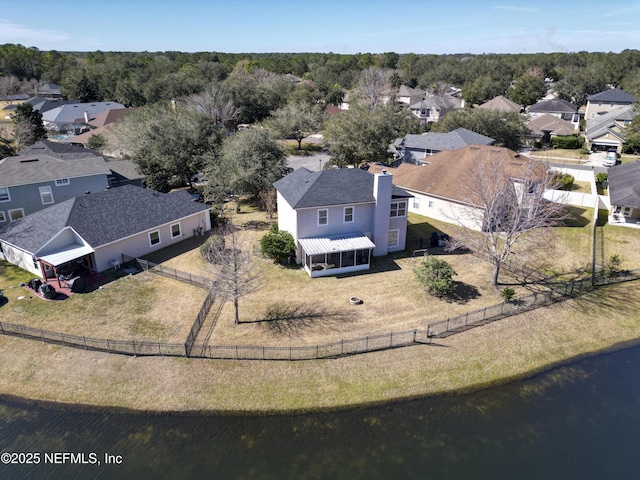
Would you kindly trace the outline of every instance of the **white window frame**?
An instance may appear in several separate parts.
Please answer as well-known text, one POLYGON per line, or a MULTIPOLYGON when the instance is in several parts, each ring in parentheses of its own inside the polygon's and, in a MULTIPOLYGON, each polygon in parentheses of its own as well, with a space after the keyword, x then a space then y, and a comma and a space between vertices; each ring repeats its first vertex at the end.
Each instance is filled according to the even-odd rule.
POLYGON ((161 244, 160 230, 155 230, 148 233, 149 243, 150 247, 154 247, 160 244, 161 244), (152 234, 157 234, 157 242, 153 243, 152 237, 152 234))
POLYGON ((61 179, 56 179, 55 182, 56 187, 65 186, 66 186, 70 185, 70 181, 69 178, 59 178, 61 179))
POLYGON ((328 213, 328 209, 318 209, 317 212, 317 226, 324 226, 328 225, 328 217, 329 217, 328 213), (323 218, 325 223, 321 223, 321 218, 323 218), (324 215, 321 215, 321 212, 324 212, 324 215))
POLYGON ((23 208, 20 208, 16 209, 8 210, 8 214, 10 222, 12 222, 16 221, 25 216, 23 208), (21 216, 15 219, 13 217, 13 212, 20 212, 20 214, 21 216))
POLYGON ((41 186, 43 187, 39 187, 40 198, 43 205, 47 205, 55 203, 53 195, 51 186, 41 186), (50 201, 45 201, 45 196, 47 195, 51 196, 50 197, 50 201))
POLYGON ((402 201, 398 202, 392 202, 391 205, 390 217, 405 217, 407 214, 407 202, 405 201, 402 201), (401 211, 404 210, 404 212, 401 216, 398 211, 401 211))
POLYGON ((388 241, 388 246, 389 248, 398 247, 399 243, 399 229, 391 229, 393 230, 389 230, 388 241), (392 236, 392 232, 395 232, 395 242, 393 245, 391 242, 392 236))
POLYGON ((345 206, 343 209, 343 223, 354 223, 355 215, 355 210, 354 206, 345 206), (347 220, 347 215, 350 215, 351 219, 347 220), (349 208, 350 210, 350 214, 346 212, 349 208))
POLYGON ((419 209, 420 207, 420 198, 418 197, 414 197, 413 200, 413 208, 415 209, 419 209))
POLYGON ((7 217, 4 211, 0 211, 0 222, 4 222, 3 223, 7 221, 7 217))
POLYGON ((11 200, 11 196, 9 191, 9 187, 0 187, 0 190, 4 190, 6 193, 6 197, 8 198, 4 199, 0 198, 0 202, 10 202, 11 200))
POLYGON ((180 223, 175 223, 170 226, 171 236, 173 239, 182 235, 180 223), (178 231, 176 235, 174 232, 174 227, 178 226, 178 231))

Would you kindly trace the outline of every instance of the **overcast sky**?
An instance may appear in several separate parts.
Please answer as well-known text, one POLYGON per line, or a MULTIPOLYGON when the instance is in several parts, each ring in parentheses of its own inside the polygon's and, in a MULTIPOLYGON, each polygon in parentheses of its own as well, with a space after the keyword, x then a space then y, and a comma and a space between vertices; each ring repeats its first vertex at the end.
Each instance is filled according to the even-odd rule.
POLYGON ((213 51, 231 53, 250 52, 421 53, 522 53, 588 51, 614 52, 640 48, 640 0, 581 1, 577 0, 497 1, 362 0, 85 0, 78 2, 55 2, 40 0, 0 0, 0 44, 13 43, 42 50, 75 51, 213 51))

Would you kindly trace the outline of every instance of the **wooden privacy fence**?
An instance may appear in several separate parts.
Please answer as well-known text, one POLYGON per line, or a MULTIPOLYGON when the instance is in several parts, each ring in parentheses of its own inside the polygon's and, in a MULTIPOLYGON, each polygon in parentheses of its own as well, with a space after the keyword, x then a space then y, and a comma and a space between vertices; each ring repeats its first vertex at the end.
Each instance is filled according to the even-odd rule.
POLYGON ((593 284, 591 278, 553 285, 549 291, 537 293, 509 302, 505 302, 428 324, 426 330, 416 329, 350 339, 314 346, 219 346, 195 343, 199 330, 216 298, 214 289, 215 282, 171 269, 157 269, 156 265, 143 261, 138 265, 145 265, 149 271, 208 288, 209 293, 184 344, 177 344, 100 339, 43 330, 25 326, 0 322, 0 334, 8 335, 81 349, 137 356, 165 356, 238 360, 305 360, 334 358, 414 345, 434 343, 434 339, 445 337, 477 326, 574 297, 599 286, 640 279, 640 269, 595 277, 593 284))

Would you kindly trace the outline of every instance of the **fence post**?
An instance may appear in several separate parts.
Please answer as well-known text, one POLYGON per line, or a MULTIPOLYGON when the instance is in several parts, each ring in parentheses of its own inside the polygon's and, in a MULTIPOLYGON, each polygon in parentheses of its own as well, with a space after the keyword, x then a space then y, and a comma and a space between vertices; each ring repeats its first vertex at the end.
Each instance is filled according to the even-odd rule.
POLYGON ((83 336, 83 342, 85 350, 87 350, 86 339, 87 338, 83 336))
POLYGON ((111 353, 110 347, 110 343, 108 338, 107 341, 106 339, 107 343, 108 352, 111 353))
POLYGON ((188 346, 186 342, 184 345, 184 349, 185 357, 189 357, 188 348, 188 346))
POLYGON ((41 338, 44 344, 45 343, 46 343, 44 338, 43 331, 44 330, 40 329, 41 334, 41 338))
POLYGON ((290 345, 289 350, 289 360, 292 360, 292 348, 290 345))
POLYGON ((316 345, 316 359, 320 358, 319 357, 319 347, 320 346, 316 345))
POLYGON ((447 323, 446 330, 448 333, 449 329, 449 316, 447 319, 447 323))
POLYGON ((262 348, 263 360, 265 359, 265 347, 263 344, 262 348))
POLYGON ((394 346, 393 345, 393 332, 391 332, 390 335, 390 347, 394 346))
POLYGON ((158 354, 161 356, 163 356, 161 349, 160 342, 157 342, 158 350, 158 354))
POLYGON ((64 334, 62 332, 61 335, 63 346, 67 346, 66 345, 64 338, 64 334))
POLYGON ((414 329, 413 334, 413 343, 416 343, 416 339, 417 329, 414 329))
POLYGON ((23 339, 24 337, 24 327, 21 325, 20 324, 21 336, 23 339))
POLYGON ((135 341, 134 339, 132 342, 134 356, 136 356, 135 341))
POLYGON ((341 343, 341 355, 344 355, 344 341, 342 338, 341 343))

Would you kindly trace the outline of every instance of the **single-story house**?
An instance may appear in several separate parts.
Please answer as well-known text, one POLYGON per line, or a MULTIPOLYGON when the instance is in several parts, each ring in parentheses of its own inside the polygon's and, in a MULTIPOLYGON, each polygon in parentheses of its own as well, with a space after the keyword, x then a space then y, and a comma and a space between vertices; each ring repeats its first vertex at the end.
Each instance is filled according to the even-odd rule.
POLYGON ((277 191, 278 229, 291 233, 296 243, 296 262, 302 265, 311 277, 327 276, 370 269, 371 256, 381 256, 391 252, 404 250, 406 245, 407 211, 410 194, 393 185, 391 175, 383 170, 374 176, 363 169, 341 169, 315 172, 301 167, 273 184, 277 191))
POLYGON ((637 100, 634 96, 617 88, 612 88, 587 97, 587 103, 585 111, 585 119, 587 120, 592 119, 605 114, 619 107, 633 105, 637 100))
POLYGON ((624 134, 624 130, 638 113, 635 111, 634 106, 630 105, 622 106, 613 109, 596 117, 587 119, 586 124, 585 134, 587 142, 586 146, 592 150, 608 150, 615 149, 618 153, 622 153, 622 148, 625 142, 624 134))
POLYGON ((447 133, 428 132, 423 134, 409 134, 402 138, 397 138, 392 147, 395 152, 394 156, 398 159, 410 163, 420 164, 432 155, 445 150, 457 150, 469 145, 492 145, 496 140, 461 127, 447 133))
POLYGON ((632 162, 620 164, 608 169, 608 175, 609 193, 611 208, 609 222, 614 225, 640 225, 640 161, 637 160, 632 162))
POLYGON ((549 143, 551 137, 562 136, 571 136, 578 132, 576 132, 574 124, 550 114, 546 114, 536 117, 526 123, 526 126, 529 132, 527 136, 528 138, 538 140, 544 143, 549 143))
MULTIPOLYGON (((473 195, 465 189, 465 179, 473 174, 476 165, 488 162, 497 162, 496 174, 505 174, 513 183, 514 187, 513 191, 514 199, 522 200, 523 186, 531 175, 526 171, 528 159, 507 148, 484 145, 471 145, 457 150, 443 151, 432 156, 422 165, 403 163, 394 169, 387 169, 393 176, 393 183, 413 196, 409 204, 409 211, 427 217, 479 231, 486 227, 482 205, 473 195)), ((376 173, 385 168, 378 165, 370 165, 369 172, 376 173)), ((537 175, 542 175, 545 168, 539 165, 537 175)))
POLYGON ((139 257, 192 236, 202 234, 211 228, 209 209, 207 205, 192 201, 191 196, 185 191, 166 194, 131 185, 121 187, 76 197, 34 213, 0 228, 0 257, 7 261, 43 278, 56 278, 60 269, 100 272, 116 267, 122 262, 123 256, 139 257))
POLYGON ((52 205, 89 192, 99 192, 109 187, 109 176, 111 172, 104 159, 100 154, 90 149, 43 140, 36 143, 13 156, 0 160, 0 225, 13 221, 52 205))

